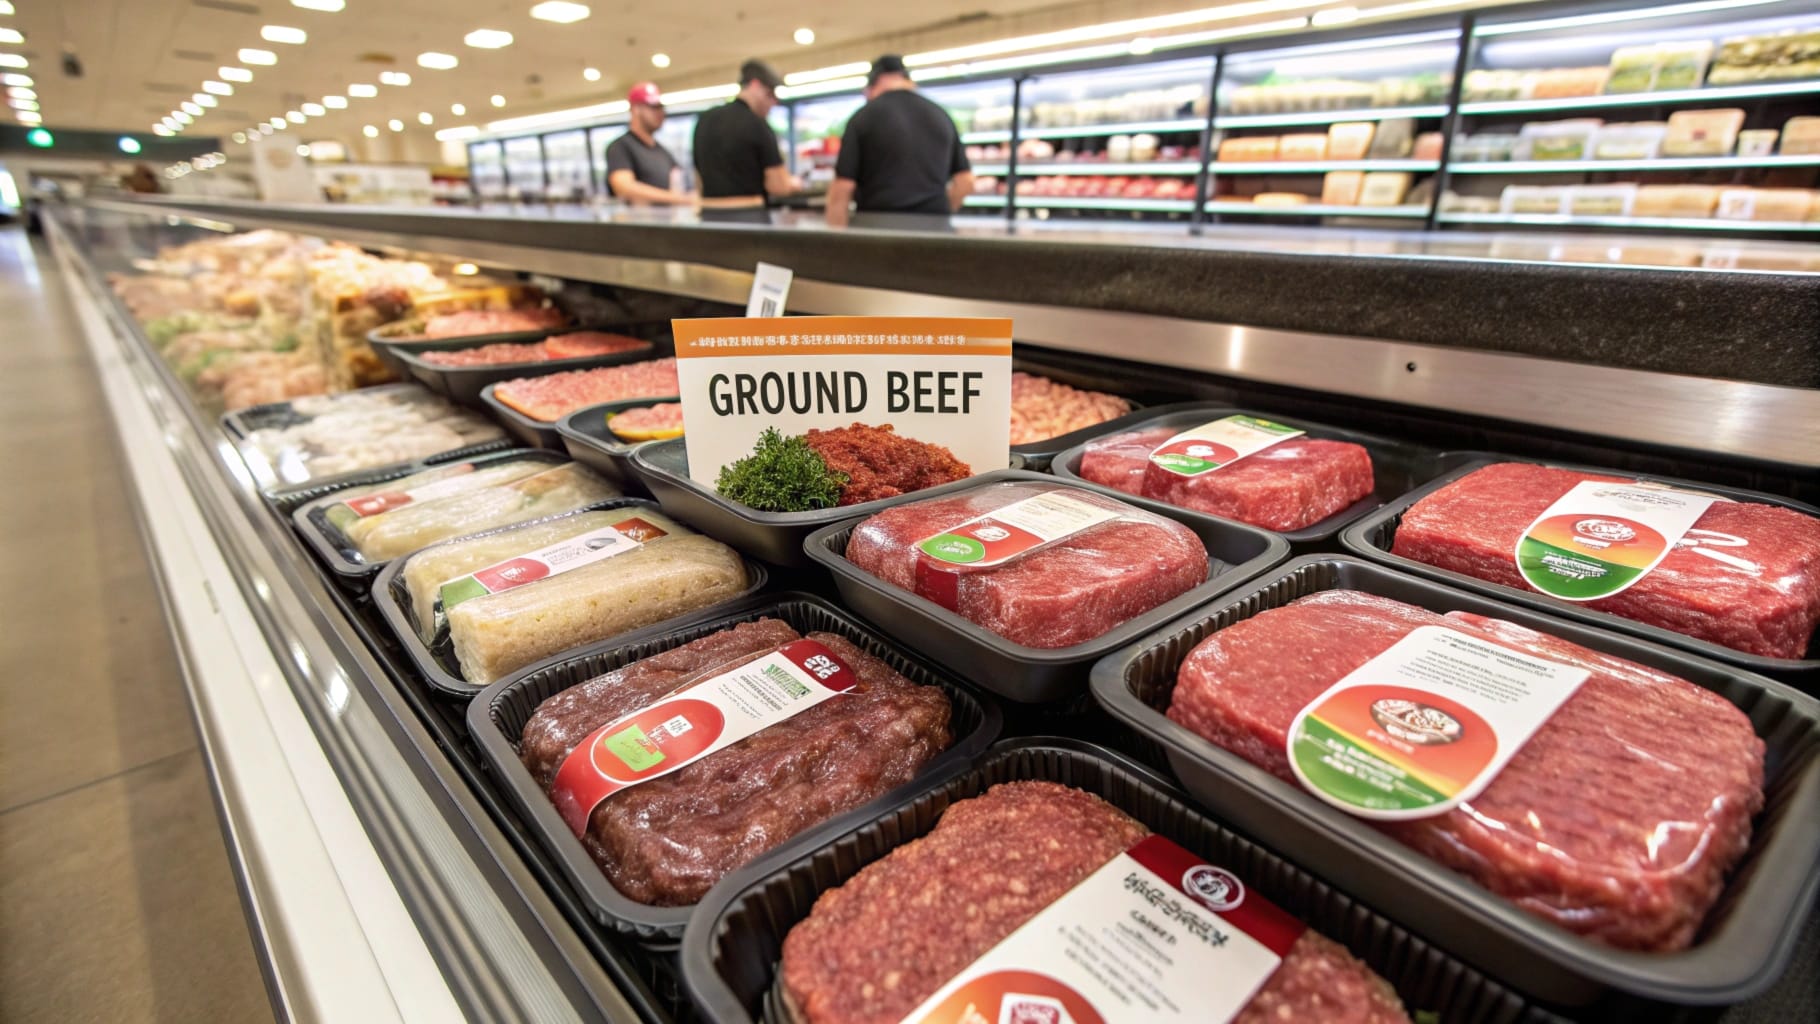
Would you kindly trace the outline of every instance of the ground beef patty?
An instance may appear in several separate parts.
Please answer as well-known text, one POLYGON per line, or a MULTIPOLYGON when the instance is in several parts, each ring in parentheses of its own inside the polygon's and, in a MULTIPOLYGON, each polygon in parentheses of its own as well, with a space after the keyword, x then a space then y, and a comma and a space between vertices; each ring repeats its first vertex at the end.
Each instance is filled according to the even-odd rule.
MULTIPOLYGON (((950 806, 933 832, 899 848, 819 898, 809 916, 793 928, 784 942, 781 969, 785 993, 806 1024, 895 1024, 973 962, 1083 880, 1148 834, 1146 827, 1092 794, 1050 782, 1015 782, 995 786, 982 796, 950 806)), ((1249 1024, 1289 1020, 1377 1024, 1407 1020, 1389 986, 1335 943, 1306 932, 1237 1020, 1249 1024)))
POLYGON ((974 471, 958 460, 948 448, 897 435, 891 423, 876 427, 857 423, 829 430, 810 429, 802 440, 821 456, 828 469, 845 475, 847 479, 837 505, 846 506, 892 497, 964 479, 974 471))
MULTIPOLYGON (((858 674, 857 687, 684 768, 609 797, 594 810, 582 844, 616 887, 628 897, 651 905, 680 906, 694 903, 723 875, 807 829, 909 781, 921 767, 951 744, 949 699, 938 687, 916 685, 837 634, 809 633, 858 674)), ((524 727, 520 757, 546 792, 568 753, 595 730, 679 690, 767 654, 801 636, 780 620, 765 619, 738 625, 575 686, 543 702, 524 727)))
POLYGON ((1588 668, 1592 674, 1528 741, 1477 797, 1453 810, 1429 818, 1380 824, 1385 832, 1529 911, 1577 934, 1626 949, 1669 950, 1687 947, 1722 888, 1725 875, 1749 847, 1752 815, 1761 807, 1764 745, 1738 707, 1685 680, 1510 623, 1457 611, 1445 616, 1375 595, 1328 590, 1217 631, 1188 654, 1179 670, 1169 718, 1294 784, 1286 748, 1289 727, 1300 710, 1339 680, 1421 625, 1443 626, 1553 661, 1588 668))

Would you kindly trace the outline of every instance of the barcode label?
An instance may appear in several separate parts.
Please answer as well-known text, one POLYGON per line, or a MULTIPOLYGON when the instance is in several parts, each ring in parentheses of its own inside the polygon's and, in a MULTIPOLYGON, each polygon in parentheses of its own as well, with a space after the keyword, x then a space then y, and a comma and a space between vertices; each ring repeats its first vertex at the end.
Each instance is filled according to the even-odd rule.
POLYGON ((757 266, 746 310, 746 316, 750 318, 769 318, 782 315, 794 273, 787 268, 760 262, 757 266))
POLYGON ((777 316, 779 312, 776 300, 770 297, 766 297, 761 300, 758 313, 759 317, 772 317, 777 316))

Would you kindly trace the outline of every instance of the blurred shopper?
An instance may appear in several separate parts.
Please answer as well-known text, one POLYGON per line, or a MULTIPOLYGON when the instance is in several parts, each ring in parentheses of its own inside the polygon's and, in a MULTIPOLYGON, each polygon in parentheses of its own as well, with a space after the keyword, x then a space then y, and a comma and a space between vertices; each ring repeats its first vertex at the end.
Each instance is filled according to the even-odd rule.
POLYGON ((665 122, 666 114, 660 92, 654 84, 647 82, 635 85, 628 93, 630 108, 628 131, 609 144, 605 151, 608 187, 611 194, 630 203, 641 205, 686 205, 696 202, 695 196, 676 188, 680 170, 674 156, 654 136, 665 122))
POLYGON ((911 224, 910 214, 932 225, 944 223, 973 189, 973 174, 958 132, 947 111, 918 92, 901 57, 889 54, 876 59, 869 73, 865 104, 849 121, 842 138, 836 165, 836 177, 827 197, 827 221, 832 227, 846 226, 851 202, 862 215, 895 215, 873 219, 879 226, 911 224))
POLYGON ((748 219, 768 222, 765 206, 767 196, 783 196, 800 190, 800 183, 786 169, 777 137, 765 117, 778 104, 776 91, 783 81, 776 71, 762 61, 748 60, 740 69, 741 90, 731 102, 701 114, 694 131, 693 152, 705 219, 748 219), (734 216, 716 216, 715 211, 734 211, 734 216))

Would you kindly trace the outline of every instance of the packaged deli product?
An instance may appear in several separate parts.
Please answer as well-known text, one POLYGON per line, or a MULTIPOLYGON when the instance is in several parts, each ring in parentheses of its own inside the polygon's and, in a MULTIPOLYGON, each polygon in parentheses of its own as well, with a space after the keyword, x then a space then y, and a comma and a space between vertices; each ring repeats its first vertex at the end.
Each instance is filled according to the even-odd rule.
POLYGON ((423 352, 419 356, 424 362, 440 366, 456 367, 479 366, 597 357, 653 347, 650 341, 611 333, 588 331, 557 335, 536 342, 522 343, 503 342, 462 349, 423 352))
MULTIPOLYGON (((1665 538, 1660 560, 1610 595, 1567 594, 1563 585, 1537 573, 1537 557, 1560 559, 1537 520, 1583 483, 1634 484, 1627 479, 1527 463, 1499 463, 1479 469, 1421 499, 1406 512, 1397 528, 1392 553, 1462 574, 1527 591, 1540 591, 1582 603, 1585 607, 1650 624, 1747 653, 1778 658, 1802 658, 1820 619, 1820 519, 1787 508, 1744 501, 1714 500, 1675 536, 1665 538), (1519 565, 1519 544, 1529 568, 1519 565)), ((1615 517, 1587 504, 1585 524, 1572 528, 1573 575, 1598 572, 1597 580, 1623 581, 1636 567, 1605 572, 1599 566, 1630 557, 1616 553, 1661 531, 1651 527, 1601 523, 1615 517)), ((1689 494, 1641 484, 1658 494, 1689 494)))
POLYGON ((494 397, 505 406, 537 421, 553 422, 578 409, 591 405, 634 398, 670 396, 679 393, 674 357, 630 364, 574 371, 503 381, 494 386, 494 397))
MULTIPOLYGON (((1574 933, 1619 948, 1661 952, 1687 947, 1750 841, 1751 818, 1763 803, 1764 745, 1743 713, 1721 697, 1677 677, 1510 623, 1468 613, 1443 614, 1356 591, 1324 591, 1217 631, 1188 653, 1178 672, 1169 718, 1218 745, 1310 791, 1307 750, 1351 750, 1345 741, 1380 727, 1414 752, 1472 737, 1444 750, 1466 754, 1487 734, 1486 723, 1435 698, 1375 701, 1363 727, 1341 725, 1327 746, 1304 724, 1368 662, 1370 680, 1398 681, 1394 648, 1425 640, 1572 674, 1579 681, 1512 750, 1494 742, 1508 758, 1480 789, 1427 815, 1372 822, 1387 834, 1534 914, 1574 933), (1291 746, 1291 736, 1315 736, 1315 747, 1291 746)), ((1524 692, 1493 673, 1504 693, 1524 692)), ((1334 712, 1321 718, 1349 722, 1334 712)), ((1472 678, 1452 670, 1445 678, 1472 678)))
POLYGON ((1331 171, 1324 174, 1321 200, 1322 204, 1345 206, 1358 205, 1365 174, 1360 171, 1331 171))
POLYGON ((1820 154, 1820 116, 1799 116, 1788 119, 1781 130, 1780 154, 1785 155, 1809 155, 1820 154))
MULTIPOLYGON (((524 556, 540 553, 551 546, 582 540, 590 543, 596 552, 617 551, 624 546, 603 532, 611 528, 647 545, 662 536, 681 537, 695 532, 652 509, 636 507, 582 512, 471 537, 446 541, 418 551, 404 566, 404 582, 411 599, 410 612, 419 636, 427 644, 433 642, 445 618, 443 592, 489 570, 512 586, 525 585, 547 577, 552 568, 527 566, 514 576, 514 562, 525 562, 524 556), (630 520, 639 528, 636 532, 622 527, 630 520)), ((488 580, 484 586, 462 587, 463 598, 471 591, 492 592, 510 588, 488 580)), ((579 567, 573 552, 566 552, 564 572, 579 567)))
POLYGON ((500 428, 474 413, 457 408, 420 387, 397 387, 302 398, 274 407, 259 407, 237 415, 275 424, 249 430, 240 445, 247 460, 265 465, 280 484, 291 485, 400 462, 407 462, 505 438, 500 428))
MULTIPOLYGON (((1016 780, 947 807, 935 829, 863 868, 843 884, 822 894, 811 911, 784 939, 779 974, 785 1004, 800 1024, 883 1024, 928 1020, 924 1012, 949 1003, 934 999, 956 979, 986 980, 991 969, 1019 970, 1019 982, 1044 982, 1026 967, 1055 962, 1026 951, 1042 939, 1023 927, 1053 907, 1062 914, 1097 896, 1099 885, 1152 884, 1167 901, 1171 882, 1151 867, 1158 842, 1143 825, 1095 795, 1053 782, 1016 780)), ((1221 964, 1232 976, 1204 979, 1207 1001, 1224 1000, 1220 1011, 1196 1019, 1263 1024, 1276 1021, 1344 1021, 1356 1024, 1389 1024, 1409 1020, 1390 985, 1336 944, 1265 904, 1256 910, 1277 925, 1271 957, 1238 968, 1236 947, 1249 947, 1252 923, 1223 918, 1220 929, 1234 949, 1222 949, 1221 964)), ((1087 1002, 1079 991, 1047 988, 1025 1018, 989 989, 979 989, 993 1020, 1054 1020, 1058 994, 1087 1002)), ((1189 962, 1196 950, 1179 949, 1160 960, 1189 962)), ((1114 1006, 1089 1006, 1115 1020, 1114 1006)), ((1219 867, 1199 869, 1222 878, 1219 867)))
POLYGON ((1359 160, 1367 157, 1378 126, 1372 122, 1343 122, 1330 125, 1327 158, 1333 160, 1359 160))
POLYGON ((1374 492, 1374 475, 1369 451, 1359 444, 1308 437, 1288 427, 1271 433, 1249 428, 1252 422, 1281 427, 1249 417, 1232 417, 1246 421, 1237 427, 1256 436, 1254 443, 1275 441, 1207 471, 1195 464, 1171 469, 1160 463, 1169 461, 1165 448, 1183 446, 1176 439, 1228 428, 1211 424, 1188 430, 1166 426, 1110 436, 1090 443, 1083 452, 1077 472, 1084 479, 1128 493, 1273 530, 1298 530, 1337 513, 1374 492))
POLYGON ((1060 648, 1088 641, 1206 581, 1209 569, 1206 548, 1188 527, 1097 493, 1032 481, 1007 481, 889 508, 861 522, 852 532, 844 555, 854 566, 898 588, 923 597, 1012 642, 1034 648, 1060 648))
POLYGON ((782 621, 767 618, 734 626, 629 665, 556 694, 541 704, 523 729, 519 751, 526 768, 570 819, 588 853, 621 893, 640 902, 668 907, 694 904, 721 876, 817 824, 903 785, 952 742, 949 699, 939 687, 914 684, 837 633, 815 632, 803 636, 782 621), (591 757, 596 735, 611 747, 621 725, 658 734, 639 749, 660 751, 667 735, 626 719, 672 697, 704 697, 744 665, 789 654, 800 666, 804 647, 838 663, 843 691, 658 777, 609 793, 594 805, 571 780, 574 761, 591 757))
POLYGON ((516 480, 549 470, 553 464, 547 460, 528 458, 493 461, 481 466, 466 462, 437 466, 396 480, 335 491, 335 501, 326 505, 322 511, 329 524, 347 534, 357 522, 379 516, 394 510, 516 480))
POLYGON ((746 565, 734 550, 705 536, 691 535, 667 538, 548 579, 467 601, 446 612, 451 644, 466 682, 487 684, 546 657, 699 610, 740 595, 749 585, 746 565))
POLYGON ((406 555, 437 541, 564 512, 620 495, 619 491, 585 466, 573 463, 547 468, 547 463, 537 465, 541 471, 431 499, 415 501, 398 508, 349 522, 342 530, 351 544, 371 563, 406 555))
POLYGON ((1745 119, 1745 111, 1738 108, 1675 111, 1667 120, 1667 131, 1661 147, 1661 155, 1679 157, 1722 156, 1731 154, 1735 148, 1737 137, 1745 119))

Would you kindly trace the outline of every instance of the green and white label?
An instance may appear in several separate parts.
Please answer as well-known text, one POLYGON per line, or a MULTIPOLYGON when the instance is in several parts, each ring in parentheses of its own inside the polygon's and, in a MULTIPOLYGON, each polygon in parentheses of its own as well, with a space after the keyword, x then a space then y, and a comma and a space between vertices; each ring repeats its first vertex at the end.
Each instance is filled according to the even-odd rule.
POLYGON ((1233 462, 1284 441, 1305 434, 1299 429, 1248 415, 1234 415, 1200 425, 1173 437, 1153 451, 1150 457, 1151 463, 1162 470, 1182 476, 1196 476, 1219 469, 1233 462))
POLYGON ((631 517, 610 526, 596 529, 446 581, 438 586, 434 615, 438 624, 447 611, 468 600, 526 585, 625 553, 666 535, 667 531, 641 518, 631 517))
POLYGON ((1643 483, 1582 481, 1548 507, 1524 532, 1513 554, 1522 578, 1539 591, 1568 601, 1590 601, 1614 595, 1635 584, 1662 561, 1719 497, 1643 483))
POLYGON ((927 556, 948 564, 984 567, 1000 564, 1027 552, 1121 516, 1120 510, 1082 500, 1059 489, 1011 503, 918 543, 917 549, 927 556))
POLYGON ((1420 626, 1332 686, 1300 711, 1288 731, 1288 758, 1297 777, 1313 795, 1356 816, 1377 820, 1405 820, 1439 815, 1478 795, 1532 736, 1591 674, 1587 669, 1542 659, 1445 626, 1420 626))

